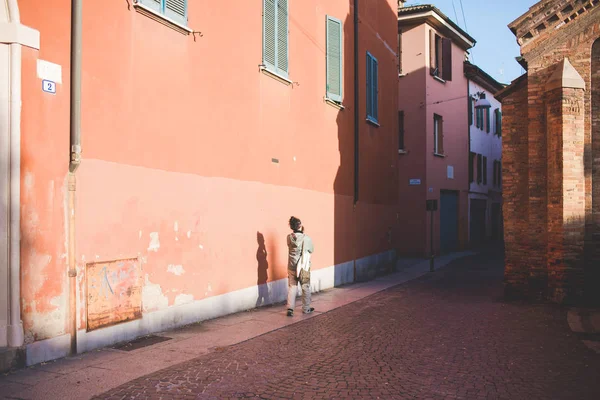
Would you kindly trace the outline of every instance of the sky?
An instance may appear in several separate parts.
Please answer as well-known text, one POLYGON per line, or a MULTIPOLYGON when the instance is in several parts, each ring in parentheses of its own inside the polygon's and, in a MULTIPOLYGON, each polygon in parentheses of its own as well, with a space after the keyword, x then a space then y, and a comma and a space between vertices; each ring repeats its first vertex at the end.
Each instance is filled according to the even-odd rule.
POLYGON ((508 84, 526 71, 514 60, 520 53, 516 38, 509 29, 507 25, 529 10, 538 0, 420 0, 408 0, 404 6, 429 4, 433 4, 477 41, 476 45, 471 51, 471 62, 478 66, 498 81, 508 84))

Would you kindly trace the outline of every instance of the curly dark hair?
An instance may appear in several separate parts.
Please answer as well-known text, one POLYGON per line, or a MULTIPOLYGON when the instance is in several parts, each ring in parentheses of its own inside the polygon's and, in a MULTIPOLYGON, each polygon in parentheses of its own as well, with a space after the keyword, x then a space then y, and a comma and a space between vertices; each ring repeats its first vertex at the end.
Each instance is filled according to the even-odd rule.
POLYGON ((302 224, 300 219, 296 217, 292 216, 289 220, 289 225, 292 230, 299 230, 302 224))

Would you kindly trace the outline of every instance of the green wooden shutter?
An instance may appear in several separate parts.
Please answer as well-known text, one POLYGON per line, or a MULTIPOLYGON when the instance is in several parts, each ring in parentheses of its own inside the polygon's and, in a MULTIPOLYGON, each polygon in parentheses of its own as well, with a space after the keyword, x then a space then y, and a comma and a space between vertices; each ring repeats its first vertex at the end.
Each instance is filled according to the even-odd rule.
POLYGON ((165 0, 164 14, 169 18, 177 22, 187 25, 187 0, 165 0))
POLYGON ((502 113, 499 109, 498 111, 498 123, 497 128, 498 136, 501 137, 502 135, 502 113))
POLYGON ((276 0, 263 0, 263 64, 268 68, 275 71, 276 61, 276 4, 276 0))
POLYGON ((469 95, 468 100, 468 117, 469 125, 470 127, 473 123, 473 100, 469 95))
POLYGON ((484 112, 485 112, 485 116, 486 132, 489 133, 490 131, 490 108, 486 108, 484 112))
POLYGON ((162 13, 162 0, 138 0, 140 4, 141 4, 155 11, 162 13))
POLYGON ((378 63, 376 59, 367 51, 367 72, 366 76, 367 86, 367 117, 374 122, 378 122, 378 63))
POLYGON ((277 64, 276 62, 277 71, 280 75, 287 77, 289 72, 288 67, 288 0, 277 0, 277 42, 277 64))
POLYGON ((342 24, 340 20, 327 16, 326 21, 326 50, 327 54, 326 59, 326 92, 327 98, 341 103, 342 99, 342 24))

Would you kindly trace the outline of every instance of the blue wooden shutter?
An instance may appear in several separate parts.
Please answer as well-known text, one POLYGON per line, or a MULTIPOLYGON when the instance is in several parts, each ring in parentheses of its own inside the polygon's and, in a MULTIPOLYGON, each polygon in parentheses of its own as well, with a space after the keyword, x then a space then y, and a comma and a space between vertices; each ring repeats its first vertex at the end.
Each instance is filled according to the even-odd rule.
POLYGON ((340 20, 327 16, 326 21, 326 50, 327 54, 326 59, 326 92, 327 98, 338 102, 342 102, 342 24, 340 20))
POLYGON ((268 68, 275 71, 276 65, 276 50, 277 46, 276 41, 276 0, 263 0, 263 64, 268 68))
POLYGON ((366 106, 367 110, 367 117, 370 117, 372 114, 372 91, 371 87, 372 71, 371 73, 372 67, 371 56, 367 51, 366 64, 366 86, 367 102, 366 106))
POLYGON ((165 0, 164 11, 165 16, 177 22, 187 25, 187 0, 165 0))
POLYGON ((288 67, 288 0, 277 0, 277 17, 276 21, 277 25, 277 64, 276 62, 277 72, 283 76, 287 77, 289 72, 288 67))
POLYGON ((162 4, 162 0, 138 0, 140 4, 141 4, 151 9, 160 13, 162 13, 163 9, 162 4))
POLYGON ((373 113, 372 115, 377 122, 378 120, 378 62, 376 58, 372 58, 373 62, 372 69, 373 79, 372 77, 373 103, 373 113))

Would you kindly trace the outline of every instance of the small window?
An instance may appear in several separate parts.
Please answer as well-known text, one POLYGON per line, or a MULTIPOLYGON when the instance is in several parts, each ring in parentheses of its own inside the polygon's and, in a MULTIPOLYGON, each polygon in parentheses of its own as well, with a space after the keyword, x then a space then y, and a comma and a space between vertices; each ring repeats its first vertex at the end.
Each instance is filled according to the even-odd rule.
POLYGON ((440 155, 444 155, 443 138, 443 119, 440 115, 434 114, 434 127, 433 125, 434 131, 434 153, 440 155))
POLYGON ((480 108, 476 108, 476 127, 479 129, 483 129, 483 119, 484 109, 480 108))
POLYGON ((367 93, 367 119, 374 123, 378 123, 378 60, 367 51, 366 79, 367 87, 366 89, 367 93))
POLYGON ((404 136, 405 134, 404 129, 404 112, 399 110, 398 115, 398 149, 402 151, 405 150, 405 145, 404 136))
POLYGON ((326 24, 326 97, 338 103, 342 103, 342 24, 340 20, 327 15, 326 24))
POLYGON ((289 73, 288 62, 288 0, 263 0, 263 64, 266 69, 276 74, 287 78, 289 73))
POLYGON ((188 20, 187 9, 187 0, 137 0, 138 3, 149 8, 179 24, 187 25, 188 20))
POLYGON ((432 30, 430 30, 430 74, 446 81, 452 81, 452 42, 449 38, 444 38, 438 35, 432 30))

